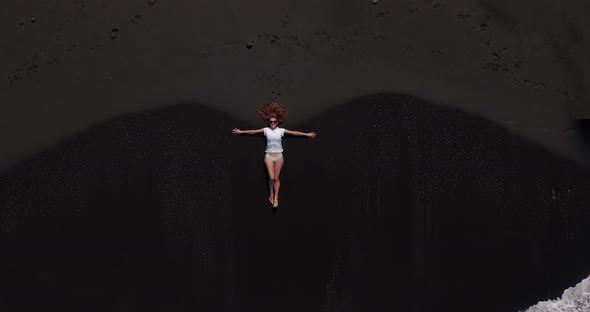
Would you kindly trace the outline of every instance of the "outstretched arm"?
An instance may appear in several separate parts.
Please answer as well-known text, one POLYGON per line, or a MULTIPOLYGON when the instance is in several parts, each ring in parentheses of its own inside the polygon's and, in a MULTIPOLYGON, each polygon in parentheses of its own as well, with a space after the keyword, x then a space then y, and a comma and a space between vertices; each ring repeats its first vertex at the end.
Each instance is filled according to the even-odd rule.
POLYGON ((307 133, 298 131, 294 131, 285 129, 285 134, 293 135, 298 136, 305 136, 310 138, 314 138, 316 137, 316 133, 314 132, 309 132, 307 133))
POLYGON ((232 131, 233 134, 255 134, 262 133, 264 132, 264 128, 257 129, 251 130, 241 130, 237 128, 234 128, 232 131))

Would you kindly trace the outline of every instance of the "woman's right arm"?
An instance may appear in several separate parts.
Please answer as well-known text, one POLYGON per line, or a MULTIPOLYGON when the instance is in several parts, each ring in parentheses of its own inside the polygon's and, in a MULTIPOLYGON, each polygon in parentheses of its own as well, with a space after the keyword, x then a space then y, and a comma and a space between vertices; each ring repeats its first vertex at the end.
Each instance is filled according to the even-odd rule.
POLYGON ((232 133, 237 134, 255 134, 262 133, 264 132, 264 128, 257 129, 251 130, 241 130, 237 128, 234 128, 232 131, 232 133))

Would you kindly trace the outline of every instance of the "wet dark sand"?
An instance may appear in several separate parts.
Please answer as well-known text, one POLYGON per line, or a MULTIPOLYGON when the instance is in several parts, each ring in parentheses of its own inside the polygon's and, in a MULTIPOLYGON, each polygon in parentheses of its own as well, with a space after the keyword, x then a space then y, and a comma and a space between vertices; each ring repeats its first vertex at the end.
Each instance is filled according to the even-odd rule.
POLYGON ((0 179, 0 275, 0 309, 8 311, 58 310, 65 311, 196 310, 231 311, 514 311, 557 296, 590 274, 589 230, 590 172, 512 134, 487 120, 452 109, 430 105, 404 96, 384 95, 360 98, 330 110, 300 124, 284 127, 305 131, 317 131, 318 139, 285 138, 285 159, 279 208, 274 211, 268 202, 262 136, 233 136, 230 129, 259 127, 235 123, 225 114, 194 105, 180 105, 119 118, 92 128, 16 166, 0 179))

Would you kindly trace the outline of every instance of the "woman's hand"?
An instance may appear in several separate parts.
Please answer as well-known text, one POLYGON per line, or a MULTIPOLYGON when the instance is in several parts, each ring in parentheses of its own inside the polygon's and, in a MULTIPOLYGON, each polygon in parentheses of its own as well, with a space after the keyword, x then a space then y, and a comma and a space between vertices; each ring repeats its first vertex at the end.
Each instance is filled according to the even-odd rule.
POLYGON ((243 131, 237 128, 234 128, 232 131, 233 134, 242 134, 243 131))
POLYGON ((314 132, 308 132, 310 133, 306 133, 306 136, 310 138, 314 138, 316 137, 316 133, 314 132))

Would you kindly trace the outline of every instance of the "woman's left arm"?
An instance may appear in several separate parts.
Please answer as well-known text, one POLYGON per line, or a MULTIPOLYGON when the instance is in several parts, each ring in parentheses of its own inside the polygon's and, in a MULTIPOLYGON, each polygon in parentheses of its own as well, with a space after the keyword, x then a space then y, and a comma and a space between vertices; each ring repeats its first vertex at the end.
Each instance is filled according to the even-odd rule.
POLYGON ((298 136, 304 136, 312 138, 314 138, 316 137, 316 133, 314 132, 309 132, 307 133, 298 131, 294 131, 286 129, 284 129, 285 134, 293 135, 298 136))

